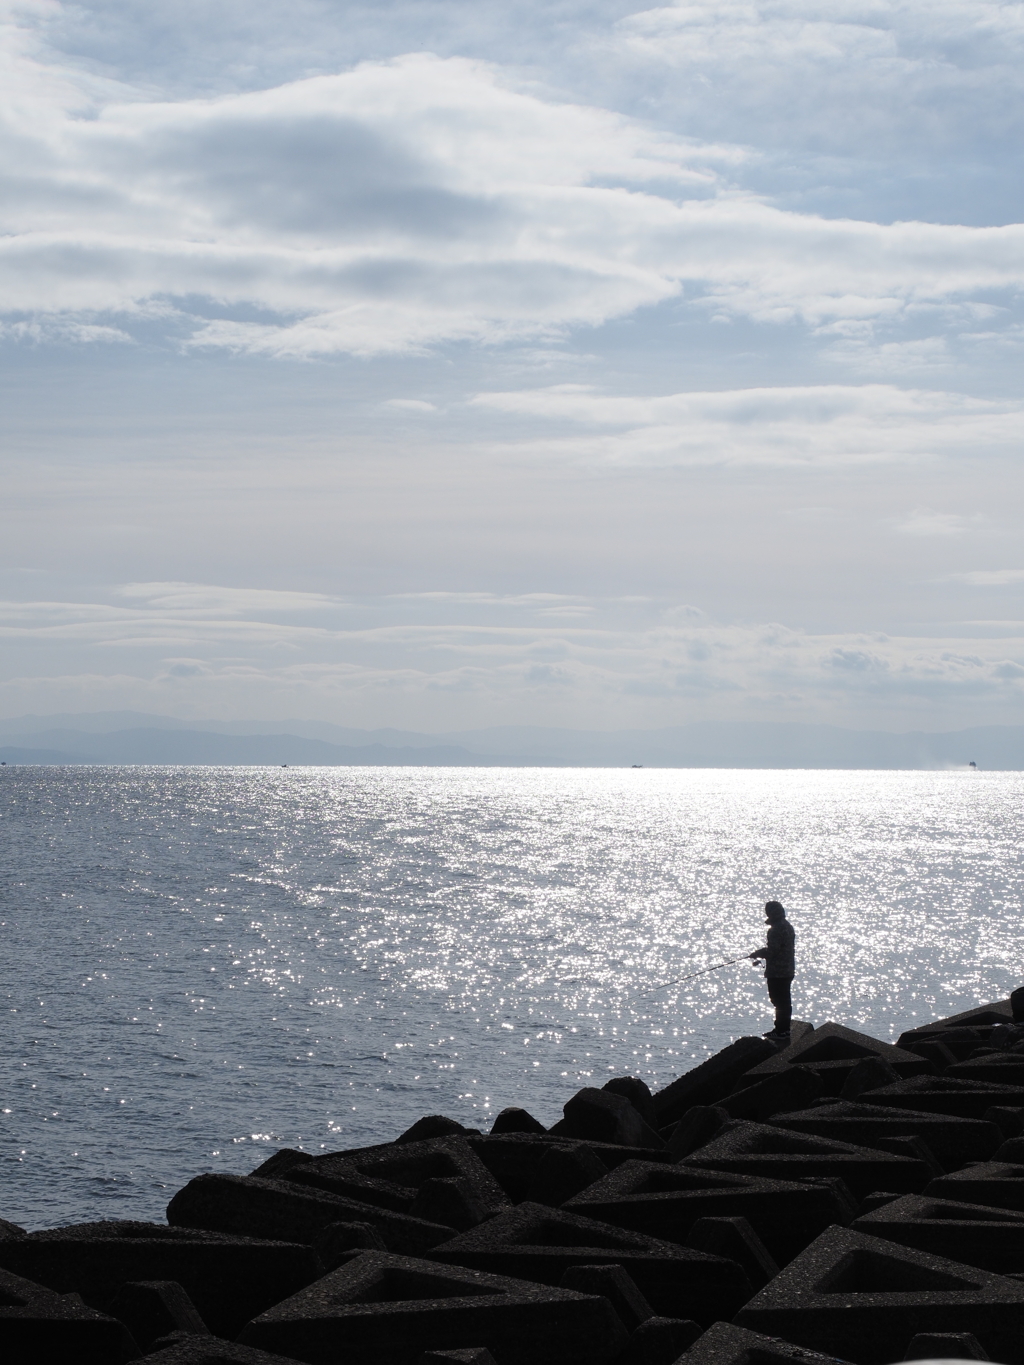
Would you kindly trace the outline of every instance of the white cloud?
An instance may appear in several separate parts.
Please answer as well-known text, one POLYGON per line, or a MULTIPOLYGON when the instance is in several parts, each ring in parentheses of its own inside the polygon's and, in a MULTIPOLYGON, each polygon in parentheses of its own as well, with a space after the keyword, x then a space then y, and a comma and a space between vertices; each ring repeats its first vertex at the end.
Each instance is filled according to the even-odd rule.
POLYGON ((1003 569, 999 570, 980 570, 961 573, 950 576, 951 580, 965 583, 972 586, 1008 586, 1024 582, 1024 569, 1003 569))
MULTIPOLYGON (((687 293, 713 313, 779 322, 894 321, 921 302, 963 299, 1024 284, 1024 227, 860 222, 783 211, 728 183, 746 154, 735 146, 698 143, 604 109, 548 98, 480 60, 411 55, 249 93, 199 100, 110 99, 110 90, 29 59, 17 34, 8 52, 25 97, 9 102, 3 130, 0 290, 15 323, 56 315, 77 339, 114 339, 136 312, 166 312, 166 324, 190 344, 273 356, 414 351, 448 339, 488 342, 555 335, 569 327, 590 326, 687 293)), ((686 20, 682 11, 660 12, 631 29, 686 20)), ((935 357, 919 349, 902 353, 907 364, 935 357)))
POLYGON ((817 0, 689 0, 642 10, 620 21, 608 42, 635 59, 650 82, 662 73, 675 79, 656 85, 659 95, 723 136, 742 129, 751 142, 797 145, 813 153, 857 155, 873 161, 914 148, 941 148, 946 157, 967 146, 1019 139, 1024 23, 1020 4, 1012 0, 841 0, 824 6, 817 0))
POLYGON ((959 514, 941 512, 927 507, 914 508, 905 518, 894 522, 894 529, 901 534, 916 537, 945 537, 962 535, 976 523, 977 518, 969 518, 959 514))
POLYGON ((238 615, 262 611, 271 614, 316 611, 338 608, 346 604, 340 599, 322 593, 217 586, 184 582, 143 582, 127 584, 117 590, 119 596, 146 602, 151 609, 191 614, 238 615))
POLYGON ((582 385, 561 385, 540 389, 478 394, 472 401, 475 406, 527 418, 590 427, 588 435, 550 435, 522 441, 514 448, 536 455, 619 465, 725 464, 826 465, 915 459, 985 449, 990 452, 1016 450, 1024 433, 1024 405, 1017 401, 997 401, 932 390, 906 390, 887 385, 844 386, 826 385, 683 393, 647 397, 606 395, 582 385))

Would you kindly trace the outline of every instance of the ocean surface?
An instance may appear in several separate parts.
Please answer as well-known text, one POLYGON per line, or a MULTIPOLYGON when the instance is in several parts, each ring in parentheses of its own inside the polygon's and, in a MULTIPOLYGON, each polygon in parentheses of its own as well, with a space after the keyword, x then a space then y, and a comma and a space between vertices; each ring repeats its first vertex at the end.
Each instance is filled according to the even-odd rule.
POLYGON ((564 769, 0 767, 4 1037, 0 1055, 0 1216, 32 1229, 100 1218, 160 1219, 173 1192, 201 1171, 247 1172, 283 1144, 320 1152, 391 1139, 424 1113, 443 1113, 482 1129, 505 1104, 522 1104, 548 1125, 578 1087, 633 1073, 657 1089, 733 1038, 771 1026, 762 975, 747 961, 656 991, 654 987, 762 944, 764 900, 784 902, 798 934, 797 1018, 846 1023, 887 1039, 924 1020, 1005 996, 1024 979, 1024 773, 564 769))

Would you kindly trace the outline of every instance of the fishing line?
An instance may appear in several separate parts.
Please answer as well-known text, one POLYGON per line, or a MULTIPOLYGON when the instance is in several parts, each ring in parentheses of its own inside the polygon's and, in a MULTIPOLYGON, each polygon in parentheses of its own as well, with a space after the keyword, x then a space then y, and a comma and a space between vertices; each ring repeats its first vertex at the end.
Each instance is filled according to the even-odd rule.
POLYGON ((655 993, 670 986, 683 983, 699 976, 748 959, 751 954, 745 953, 737 957, 707 967, 639 993, 629 998, 626 1003, 631 1005, 636 1000, 655 993))

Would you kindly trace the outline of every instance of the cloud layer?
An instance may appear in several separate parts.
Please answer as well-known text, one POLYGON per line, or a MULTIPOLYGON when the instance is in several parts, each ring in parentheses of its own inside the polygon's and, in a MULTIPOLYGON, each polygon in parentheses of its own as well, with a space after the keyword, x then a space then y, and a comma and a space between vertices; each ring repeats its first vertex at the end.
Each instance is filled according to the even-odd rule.
POLYGON ((21 699, 58 705, 75 689, 93 705, 174 706, 186 684, 192 704, 228 715, 241 697, 243 709, 272 711, 286 695, 299 714, 342 710, 355 723, 387 723, 381 706, 404 708, 432 729, 528 711, 553 723, 665 723, 685 705, 687 719, 732 717, 814 719, 855 714, 875 718, 899 713, 939 723, 958 706, 983 704, 991 713, 1011 715, 1024 699, 1024 629, 942 638, 800 631, 772 623, 730 625, 709 620, 694 608, 651 600, 615 601, 534 594, 508 599, 479 594, 426 593, 354 606, 302 593, 249 593, 205 584, 129 584, 118 596, 131 602, 0 602, 0 637, 6 645, 48 649, 58 658, 70 647, 98 661, 112 649, 131 663, 91 675, 15 676, 1 685, 8 711, 21 699), (316 621, 294 621, 312 611, 320 613, 316 621))
MULTIPOLYGON (((591 327, 668 300, 685 299, 708 315, 826 327, 893 323, 915 309, 998 298, 1024 284, 1024 227, 857 221, 786 211, 737 186, 734 174, 750 156, 741 146, 698 142, 598 107, 556 100, 494 65, 473 59, 412 54, 258 91, 174 102, 124 97, 29 58, 23 33, 6 39, 18 95, 8 103, 3 130, 0 280, 5 309, 16 325, 54 318, 69 339, 110 340, 110 318, 145 320, 190 345, 283 356, 401 352, 458 340, 494 343, 591 327)), ((655 12, 632 21, 634 35, 687 20, 683 11, 655 12)))
POLYGON ((889 385, 786 387, 634 397, 605 395, 582 385, 561 385, 544 389, 480 394, 472 402, 483 409, 589 428, 588 435, 545 436, 519 447, 539 456, 569 458, 612 464, 751 464, 817 466, 918 460, 927 456, 964 454, 982 447, 991 455, 1016 453, 1024 436, 1024 407, 1018 402, 985 400, 950 392, 899 389, 889 385))

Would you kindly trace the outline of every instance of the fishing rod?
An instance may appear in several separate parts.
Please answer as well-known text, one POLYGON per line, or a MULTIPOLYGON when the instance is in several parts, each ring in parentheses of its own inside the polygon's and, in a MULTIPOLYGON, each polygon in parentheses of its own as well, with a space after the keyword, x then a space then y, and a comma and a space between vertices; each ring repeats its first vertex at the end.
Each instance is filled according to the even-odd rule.
POLYGON ((748 959, 751 954, 745 953, 737 957, 724 961, 662 984, 649 990, 639 993, 628 1000, 626 1004, 630 1004, 635 1000, 654 993, 673 985, 680 984, 699 976, 748 959))

